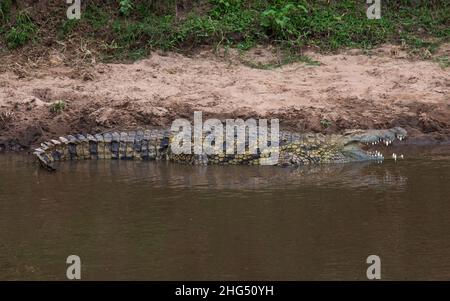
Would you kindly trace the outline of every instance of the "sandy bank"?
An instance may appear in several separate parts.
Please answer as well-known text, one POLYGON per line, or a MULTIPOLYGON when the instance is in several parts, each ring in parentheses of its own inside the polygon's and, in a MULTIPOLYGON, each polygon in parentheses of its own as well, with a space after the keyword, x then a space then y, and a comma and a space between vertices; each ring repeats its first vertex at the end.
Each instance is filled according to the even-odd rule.
MULTIPOLYGON (((11 65, 0 74, 0 148, 7 148, 21 146, 25 148, 49 138, 76 132, 96 132, 112 128, 118 129, 154 125, 168 125, 177 117, 192 118, 194 110, 202 110, 206 116, 244 118, 279 117, 282 126, 300 131, 309 131, 329 133, 351 128, 384 128, 396 126, 406 127, 412 137, 441 141, 450 139, 450 71, 431 61, 409 60, 396 47, 385 47, 373 51, 371 55, 363 54, 359 51, 348 51, 340 54, 330 55, 308 54, 315 60, 320 61, 321 66, 312 66, 302 63, 295 63, 271 70, 255 69, 240 63, 232 56, 224 57, 203 53, 188 57, 177 54, 154 54, 147 59, 130 64, 98 64, 80 67, 63 65, 63 57, 56 54, 49 61, 47 67, 31 68, 11 65), (60 99, 67 104, 61 113, 50 112, 50 105, 60 99)), ((257 50, 250 54, 252 60, 266 60, 270 54, 266 51, 257 50)))

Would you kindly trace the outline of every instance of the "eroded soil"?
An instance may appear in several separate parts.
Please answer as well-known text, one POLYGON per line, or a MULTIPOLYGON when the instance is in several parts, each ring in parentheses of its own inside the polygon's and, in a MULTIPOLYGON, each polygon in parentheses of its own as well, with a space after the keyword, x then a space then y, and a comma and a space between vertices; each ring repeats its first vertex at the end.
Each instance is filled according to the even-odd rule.
MULTIPOLYGON (((189 57, 178 54, 154 54, 149 58, 130 64, 96 64, 77 66, 64 64, 64 60, 56 53, 48 59, 46 66, 32 67, 10 64, 0 74, 0 149, 27 148, 47 139, 71 133, 103 131, 107 129, 126 129, 149 126, 170 126, 171 121, 179 117, 192 119, 194 110, 203 111, 205 117, 232 118, 264 118, 279 117, 282 127, 303 131, 331 133, 351 128, 384 128, 399 126, 406 128, 413 139, 432 142, 449 140, 450 136, 450 69, 444 69, 431 60, 410 60, 398 47, 386 46, 373 51, 370 55, 354 50, 332 55, 307 54, 322 65, 314 66, 303 63, 295 63, 272 69, 258 69, 242 64, 238 54, 212 55, 210 51, 196 54, 189 57), (50 106, 57 101, 63 101, 67 104, 61 112, 51 112, 50 106)), ((266 49, 258 49, 246 55, 252 60, 264 62, 271 59, 272 53, 266 49)), ((449 51, 448 44, 441 51, 447 55, 449 51)))

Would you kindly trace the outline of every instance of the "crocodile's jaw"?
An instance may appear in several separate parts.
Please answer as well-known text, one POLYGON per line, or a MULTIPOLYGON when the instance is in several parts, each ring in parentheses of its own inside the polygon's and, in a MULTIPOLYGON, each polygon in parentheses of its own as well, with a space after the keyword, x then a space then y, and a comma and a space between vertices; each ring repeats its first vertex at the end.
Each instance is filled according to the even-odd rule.
POLYGON ((372 146, 381 145, 389 146, 396 141, 401 141, 407 138, 407 132, 403 128, 397 127, 392 129, 382 130, 370 130, 364 131, 360 130, 347 133, 342 151, 343 155, 351 161, 380 161, 384 160, 384 156, 379 150, 370 150, 372 146))

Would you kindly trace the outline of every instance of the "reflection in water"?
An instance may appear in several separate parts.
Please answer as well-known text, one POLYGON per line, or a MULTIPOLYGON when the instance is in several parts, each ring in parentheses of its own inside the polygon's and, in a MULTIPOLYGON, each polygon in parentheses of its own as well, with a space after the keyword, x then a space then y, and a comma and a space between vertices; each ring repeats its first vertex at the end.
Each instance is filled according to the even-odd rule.
POLYGON ((58 172, 51 174, 36 168, 25 156, 0 156, 0 279, 65 279, 66 256, 77 254, 82 258, 82 279, 114 279, 205 280, 218 279, 249 280, 253 279, 266 280, 365 279, 365 259, 372 253, 382 257, 382 279, 447 279, 450 275, 450 206, 449 201, 450 155, 434 150, 432 156, 428 153, 408 154, 406 160, 398 162, 388 161, 383 163, 326 165, 295 169, 290 168, 218 166, 196 167, 157 162, 93 161, 63 163, 58 172))
POLYGON ((69 164, 61 164, 59 169, 60 173, 56 181, 63 181, 73 173, 83 176, 86 180, 95 181, 99 174, 112 177, 125 184, 149 185, 155 188, 190 188, 212 190, 256 190, 260 191, 282 189, 295 185, 321 185, 354 188, 371 186, 375 189, 401 189, 407 180, 401 173, 401 170, 395 168, 387 169, 376 163, 336 164, 306 166, 297 168, 286 168, 262 166, 198 166, 182 165, 165 162, 148 162, 122 161, 104 162, 88 161, 69 164))

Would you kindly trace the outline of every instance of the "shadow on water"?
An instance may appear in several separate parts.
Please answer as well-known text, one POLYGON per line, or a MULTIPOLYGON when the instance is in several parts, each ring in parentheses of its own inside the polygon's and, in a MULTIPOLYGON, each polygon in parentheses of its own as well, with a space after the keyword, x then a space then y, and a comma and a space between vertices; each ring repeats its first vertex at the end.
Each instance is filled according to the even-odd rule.
POLYGON ((394 162, 327 165, 298 168, 215 166, 200 167, 169 164, 161 162, 103 161, 65 162, 55 174, 39 170, 26 156, 0 155, 0 279, 65 279, 66 257, 73 253, 82 257, 82 279, 216 280, 284 280, 365 279, 367 255, 376 254, 382 258, 382 279, 448 279, 450 275, 450 185, 450 155, 447 149, 420 149, 407 151, 406 160, 394 162))

